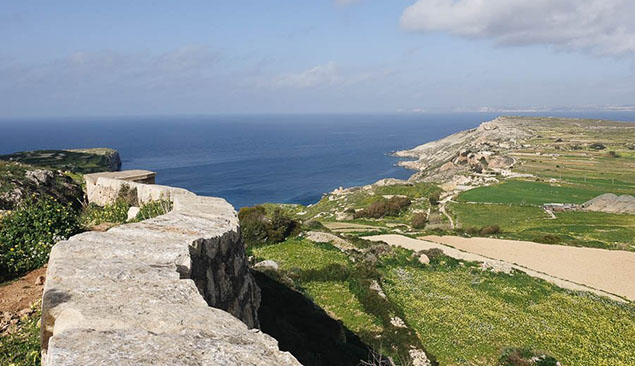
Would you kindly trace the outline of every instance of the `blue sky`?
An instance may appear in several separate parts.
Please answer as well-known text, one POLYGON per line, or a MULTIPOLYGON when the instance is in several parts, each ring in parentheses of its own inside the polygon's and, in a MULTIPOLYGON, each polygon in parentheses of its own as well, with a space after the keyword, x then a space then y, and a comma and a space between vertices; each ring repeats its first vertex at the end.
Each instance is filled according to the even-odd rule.
POLYGON ((635 106, 635 4, 629 0, 450 0, 382 1, 377 0, 271 1, 83 1, 5 1, 0 3, 0 117, 93 116, 226 113, 386 113, 420 111, 600 109, 635 106))

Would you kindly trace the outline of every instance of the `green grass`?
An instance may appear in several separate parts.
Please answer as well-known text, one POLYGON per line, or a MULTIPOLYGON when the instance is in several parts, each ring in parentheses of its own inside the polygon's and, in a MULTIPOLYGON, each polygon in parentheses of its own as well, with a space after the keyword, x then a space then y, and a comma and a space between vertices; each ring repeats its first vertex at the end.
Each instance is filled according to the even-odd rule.
POLYGON ((411 347, 422 349, 421 345, 413 330, 406 328, 395 328, 390 321, 391 317, 402 313, 389 302, 368 288, 376 271, 363 267, 358 259, 355 263, 345 254, 328 244, 321 244, 298 238, 292 238, 283 243, 251 248, 257 260, 270 259, 278 262, 282 276, 292 279, 295 286, 333 317, 342 321, 345 326, 354 332, 366 343, 388 355, 399 358, 407 354, 411 347))
POLYGON ((635 250, 635 215, 580 211, 556 213, 556 219, 551 219, 540 207, 496 204, 478 204, 456 203, 449 206, 462 228, 473 227, 481 227, 489 225, 498 225, 503 232, 503 237, 522 240, 538 241, 546 235, 557 235, 561 240, 560 244, 580 246, 599 247, 610 249, 618 249, 635 250))
POLYGON ((390 298, 403 309, 407 322, 416 329, 424 344, 438 359, 442 365, 495 365, 503 349, 510 347, 520 347, 544 351, 553 355, 565 365, 588 366, 605 365, 618 366, 634 365, 635 358, 635 308, 631 305, 623 305, 586 294, 576 294, 562 290, 543 281, 517 273, 512 276, 479 271, 471 267, 433 265, 424 269, 416 268, 390 267, 385 270, 385 291, 390 298))
POLYGON ((497 203, 506 204, 529 205, 541 205, 545 203, 575 203, 580 204, 585 202, 604 193, 611 192, 599 187, 585 186, 567 184, 563 185, 540 182, 519 180, 510 180, 497 185, 481 187, 470 190, 463 193, 459 196, 459 201, 466 202, 497 203))
POLYGON ((355 295, 350 291, 348 281, 311 281, 304 284, 305 293, 330 314, 331 316, 341 320, 349 329, 358 334, 369 332, 377 334, 382 331, 382 321, 375 316, 366 312, 363 306, 355 295))
POLYGON ((332 246, 325 244, 319 244, 306 240, 298 238, 292 238, 282 243, 274 244, 253 248, 252 252, 258 258, 270 259, 275 261, 284 269, 289 269, 296 268, 302 270, 319 270, 331 265, 338 264, 346 267, 349 263, 348 257, 337 249, 332 246))
POLYGON ((26 319, 17 333, 9 335, 0 336, 0 365, 7 366, 36 366, 40 365, 40 332, 39 321, 42 313, 38 311, 26 319))
POLYGON ((376 347, 385 346, 390 335, 385 318, 387 314, 397 314, 415 331, 423 346, 444 365, 495 365, 505 349, 515 347, 540 351, 554 356, 565 365, 588 366, 594 365, 619 366, 633 365, 635 358, 635 307, 631 304, 621 304, 586 293, 577 293, 561 289, 542 280, 518 272, 512 275, 483 272, 472 262, 461 266, 457 260, 443 256, 433 259, 431 265, 424 267, 413 261, 409 250, 395 248, 393 254, 380 260, 375 268, 383 276, 382 287, 388 298, 385 302, 370 302, 360 294, 360 275, 347 255, 325 244, 319 244, 294 237, 283 243, 253 248, 254 255, 259 259, 271 259, 280 263, 281 273, 291 276, 300 269, 307 275, 296 275, 295 281, 305 293, 347 327, 360 335, 364 341, 376 347), (342 267, 349 272, 342 276, 342 267))

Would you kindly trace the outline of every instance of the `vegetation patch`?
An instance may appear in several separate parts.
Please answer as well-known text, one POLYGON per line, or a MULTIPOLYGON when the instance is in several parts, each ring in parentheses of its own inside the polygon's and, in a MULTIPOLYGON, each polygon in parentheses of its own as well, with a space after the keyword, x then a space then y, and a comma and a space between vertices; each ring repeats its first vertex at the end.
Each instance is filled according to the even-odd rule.
POLYGON ((404 208, 410 206, 411 200, 406 197, 394 196, 387 200, 383 199, 373 203, 368 207, 354 213, 354 218, 373 218, 377 219, 386 216, 398 216, 404 208))
POLYGON ((59 170, 69 171, 77 173, 91 173, 118 170, 121 164, 116 151, 111 149, 88 149, 84 150, 44 150, 20 152, 4 155, 0 155, 0 160, 18 162, 29 165, 59 170))
POLYGON ((16 333, 0 336, 0 365, 13 366, 39 366, 41 361, 40 334, 40 328, 39 323, 41 316, 41 311, 38 305, 37 312, 20 320, 18 330, 16 333))
MULTIPOLYGON (((605 248, 606 249, 635 250, 635 215, 580 211, 556 213, 556 219, 551 219, 540 207, 497 204, 481 204, 453 203, 448 206, 462 228, 480 228, 494 225, 498 226, 501 232, 500 236, 511 239, 534 241, 543 243, 605 248)), ((477 231, 470 232, 474 235, 484 235, 477 231)))
POLYGON ((114 203, 101 206, 92 203, 85 206, 81 216, 81 222, 83 227, 87 229, 105 223, 118 224, 122 224, 126 222, 128 217, 129 204, 123 200, 116 200, 114 203))
POLYGON ((253 207, 245 207, 241 208, 238 214, 240 222, 242 236, 245 243, 248 247, 265 243, 278 243, 283 241, 288 237, 299 232, 300 227, 300 223, 292 218, 281 208, 275 206, 269 214, 264 206, 257 206, 253 207))
POLYGON ((495 185, 481 187, 466 191, 459 196, 458 200, 462 202, 496 203, 503 204, 528 205, 538 206, 547 203, 573 203, 580 204, 607 192, 600 188, 589 186, 584 186, 573 184, 557 184, 542 182, 519 180, 511 180, 495 185))
POLYGON ((389 266, 383 270, 385 277, 384 288, 387 296, 403 310, 407 322, 415 328, 424 345, 436 356, 441 364, 493 365, 499 363, 502 350, 512 347, 543 350, 567 365, 630 365, 635 357, 635 350, 627 345, 635 343, 635 308, 630 304, 617 303, 585 293, 568 292, 541 280, 519 273, 509 275, 483 272, 474 267, 457 265, 449 258, 441 261, 432 261, 428 267, 400 266, 389 266))
POLYGON ((153 218, 162 215, 166 214, 172 210, 172 202, 168 200, 155 200, 142 205, 134 220, 141 221, 153 218))
POLYGON ((0 281, 4 281, 18 276, 28 271, 38 268, 47 262, 51 248, 57 242, 65 239, 81 231, 79 215, 70 205, 64 205, 50 198, 38 198, 33 196, 22 202, 16 210, 0 218, 0 281))

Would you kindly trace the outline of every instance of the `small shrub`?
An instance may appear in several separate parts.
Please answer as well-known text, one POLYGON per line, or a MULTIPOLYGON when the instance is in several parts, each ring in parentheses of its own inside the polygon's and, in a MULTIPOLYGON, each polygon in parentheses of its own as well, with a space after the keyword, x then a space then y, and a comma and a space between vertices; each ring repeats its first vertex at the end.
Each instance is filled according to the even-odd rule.
POLYGON ((430 248, 432 249, 422 250, 418 253, 424 254, 432 261, 437 260, 435 259, 441 258, 445 256, 443 250, 438 248, 430 248))
POLYGON ((276 243, 284 241, 287 237, 292 235, 300 226, 297 221, 293 220, 283 212, 281 208, 276 208, 273 212, 271 217, 270 222, 268 229, 268 238, 270 242, 276 243))
POLYGON ((471 235, 489 235, 498 234, 502 232, 502 231, 498 225, 491 225, 489 226, 485 226, 480 228, 474 227, 468 227, 464 229, 464 232, 471 235))
POLYGON ((153 201, 147 203, 140 208, 140 210, 136 216, 135 219, 140 221, 145 220, 159 216, 167 213, 172 210, 172 202, 168 200, 159 200, 153 201))
POLYGON ((32 197, 20 204, 16 210, 0 219, 0 280, 5 280, 16 277, 26 272, 37 268, 46 263, 52 246, 57 242, 65 239, 79 232, 81 227, 78 214, 69 204, 63 205, 50 198, 43 198, 37 199, 32 197))
POLYGON ((283 210, 276 207, 268 218, 266 210, 263 206, 256 206, 254 207, 245 207, 241 208, 238 214, 241 227, 241 231, 245 244, 248 246, 267 243, 276 243, 284 241, 288 237, 298 233, 301 227, 300 223, 285 214, 283 210))
POLYGON ((439 204, 440 198, 440 194, 439 192, 435 192, 435 193, 431 195, 428 199, 430 203, 430 204, 435 206, 439 204))
POLYGON ((561 242, 562 240, 559 236, 555 235, 547 234, 537 240, 538 242, 548 244, 556 244, 561 242))
POLYGON ((619 154, 614 151, 609 151, 608 153, 608 157, 613 158, 619 158, 620 156, 619 154))
POLYGON ((602 150, 606 149, 606 146, 600 143, 594 143, 590 145, 589 144, 589 148, 593 150, 602 150))
POLYGON ((418 229, 422 229, 425 227, 427 220, 427 214, 425 213, 417 213, 413 218, 411 224, 413 228, 418 229))
POLYGON ((403 197, 395 196, 387 200, 383 200, 375 202, 365 209, 358 211, 354 214, 354 218, 381 218, 385 216, 398 216, 403 208, 410 206, 411 202, 409 198, 403 197))
POLYGON ((357 211, 353 208, 350 208, 350 207, 346 209, 345 208, 344 213, 353 214, 357 211))
POLYGON ((499 226, 497 225, 489 225, 491 226, 486 226, 481 228, 479 232, 482 235, 490 235, 497 234, 501 233, 501 230, 499 226))
POLYGON ((244 241, 248 246, 253 244, 266 242, 267 236, 267 224, 266 211, 263 206, 257 206, 253 207, 244 207, 240 209, 238 215, 240 223, 242 236, 244 241))

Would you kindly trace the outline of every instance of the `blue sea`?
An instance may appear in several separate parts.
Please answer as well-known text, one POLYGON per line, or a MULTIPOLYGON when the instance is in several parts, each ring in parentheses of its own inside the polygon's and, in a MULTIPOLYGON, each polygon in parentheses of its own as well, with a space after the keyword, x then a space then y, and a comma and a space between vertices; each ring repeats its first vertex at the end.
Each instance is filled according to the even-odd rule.
MULTIPOLYGON (((496 114, 483 113, 367 115, 257 115, 142 117, 0 120, 0 154, 29 150, 98 147, 110 147, 120 151, 124 169, 147 169, 157 172, 157 183, 185 188, 198 194, 223 197, 237 208, 268 202, 311 204, 318 201, 323 194, 336 188, 368 184, 387 177, 407 179, 413 172, 396 166, 398 160, 390 155, 392 151, 411 148, 461 130, 476 127, 479 123, 496 118, 496 114)), ((635 113, 598 113, 562 113, 557 116, 564 116, 635 121, 635 113)))

